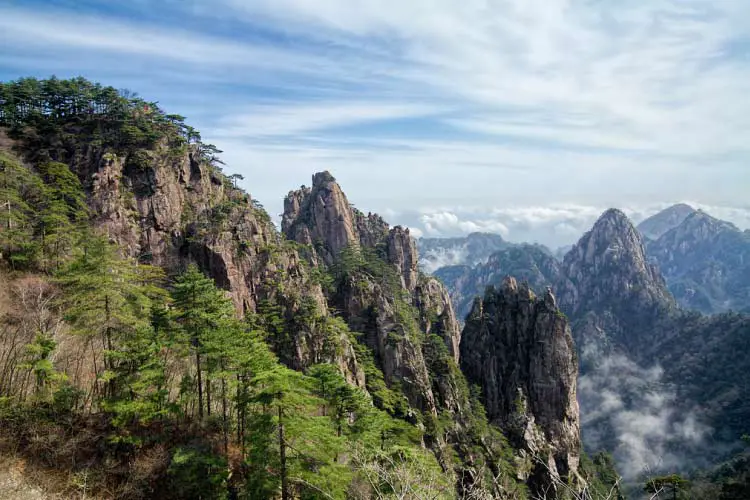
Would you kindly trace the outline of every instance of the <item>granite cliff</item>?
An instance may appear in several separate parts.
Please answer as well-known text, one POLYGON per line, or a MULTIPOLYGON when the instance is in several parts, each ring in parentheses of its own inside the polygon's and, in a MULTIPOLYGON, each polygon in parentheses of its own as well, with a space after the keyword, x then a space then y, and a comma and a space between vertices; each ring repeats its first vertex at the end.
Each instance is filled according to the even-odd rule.
POLYGON ((512 444, 525 454, 534 457, 532 475, 537 494, 550 493, 548 484, 555 488, 562 484, 580 485, 579 462, 581 449, 578 404, 576 397, 577 360, 570 330, 566 319, 559 310, 549 288, 542 297, 536 297, 524 282, 520 286, 514 278, 508 277, 499 290, 488 289, 483 299, 476 299, 466 323, 461 344, 461 367, 470 382, 481 386, 488 417, 507 432, 512 444))

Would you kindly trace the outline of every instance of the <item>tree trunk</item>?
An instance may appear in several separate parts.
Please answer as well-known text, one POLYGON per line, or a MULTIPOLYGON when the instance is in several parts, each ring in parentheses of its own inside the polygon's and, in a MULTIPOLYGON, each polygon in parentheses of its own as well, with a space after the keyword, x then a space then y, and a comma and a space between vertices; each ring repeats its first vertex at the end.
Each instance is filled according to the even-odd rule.
POLYGON ((206 402, 207 416, 210 417, 211 415, 211 378, 207 375, 209 375, 210 370, 207 370, 206 385, 206 402))
POLYGON ((222 411, 223 427, 224 449, 225 456, 228 456, 228 446, 229 436, 227 407, 226 386, 226 379, 223 375, 221 380, 222 398, 222 411))
POLYGON ((201 363, 201 359, 200 354, 196 349, 196 361, 197 373, 198 395, 198 410, 199 420, 203 421, 203 389, 202 382, 201 363))
POLYGON ((286 448, 284 436, 283 411, 281 404, 278 404, 278 416, 279 422, 278 427, 279 443, 281 474, 281 488, 282 500, 290 500, 290 495, 288 489, 286 458, 286 448))

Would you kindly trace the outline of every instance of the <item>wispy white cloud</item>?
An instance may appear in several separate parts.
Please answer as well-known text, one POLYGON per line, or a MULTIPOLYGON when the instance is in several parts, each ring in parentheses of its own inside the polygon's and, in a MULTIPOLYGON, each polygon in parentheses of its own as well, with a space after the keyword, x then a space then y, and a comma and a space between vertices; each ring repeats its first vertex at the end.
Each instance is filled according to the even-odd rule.
POLYGON ((349 125, 434 115, 440 112, 440 108, 433 105, 406 103, 378 102, 357 102, 335 103, 316 102, 289 104, 284 103, 262 104, 250 107, 241 113, 227 117, 211 134, 225 138, 262 138, 270 136, 295 136, 301 134, 339 128, 349 125))
POLYGON ((745 202, 750 183, 747 173, 750 103, 745 96, 750 74, 750 4, 743 0, 677 0, 584 2, 575 0, 318 0, 253 0, 137 2, 95 10, 88 4, 54 10, 31 1, 0 6, 0 72, 9 77, 52 72, 93 75, 117 86, 129 86, 196 120, 204 136, 224 150, 228 168, 245 174, 247 188, 277 213, 284 193, 320 169, 332 169, 354 202, 378 212, 390 207, 407 219, 426 234, 479 229, 507 231, 508 235, 548 241, 575 237, 593 218, 587 213, 562 215, 538 226, 509 213, 492 214, 493 207, 650 206, 663 200, 689 199, 708 206, 738 206, 745 202), (477 206, 484 215, 470 216, 455 207, 477 206), (436 207, 431 213, 419 213, 418 207, 436 207))

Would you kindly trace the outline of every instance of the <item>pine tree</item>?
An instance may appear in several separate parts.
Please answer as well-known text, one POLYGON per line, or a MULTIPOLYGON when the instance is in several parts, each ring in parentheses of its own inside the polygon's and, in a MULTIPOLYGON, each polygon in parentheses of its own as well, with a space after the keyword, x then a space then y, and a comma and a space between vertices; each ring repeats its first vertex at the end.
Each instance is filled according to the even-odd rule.
POLYGON ((316 415, 316 411, 324 402, 312 393, 313 380, 300 373, 279 365, 253 379, 257 390, 254 400, 261 406, 276 435, 276 442, 265 439, 271 466, 277 470, 278 486, 282 500, 288 500, 295 497, 295 492, 304 491, 322 494, 327 497, 344 498, 347 485, 351 477, 347 468, 332 461, 343 449, 344 440, 336 436, 331 420, 323 415, 316 415))
POLYGON ((65 318, 72 326, 74 332, 87 337, 94 352, 98 349, 101 363, 94 366, 96 379, 92 388, 92 397, 101 391, 101 396, 115 398, 117 389, 114 369, 115 355, 121 341, 126 341, 129 336, 137 336, 139 331, 147 329, 151 300, 164 292, 156 286, 163 277, 163 273, 160 269, 149 266, 139 265, 131 259, 123 259, 118 256, 114 247, 101 237, 86 234, 80 243, 81 250, 78 256, 60 270, 56 279, 63 291, 61 304, 65 312, 65 318), (99 390, 99 381, 104 382, 104 386, 99 390))
MULTIPOLYGON (((182 326, 185 331, 195 358, 196 369, 198 416, 201 421, 204 416, 204 386, 203 373, 207 368, 212 370, 216 367, 210 363, 204 367, 202 363, 206 349, 204 345, 213 331, 225 325, 234 313, 231 302, 222 291, 218 289, 212 280, 204 276, 195 265, 190 265, 184 273, 177 278, 172 294, 177 312, 176 319, 182 326)), ((206 408, 209 415, 211 410, 210 391, 210 377, 206 385, 209 389, 206 394, 206 408)))

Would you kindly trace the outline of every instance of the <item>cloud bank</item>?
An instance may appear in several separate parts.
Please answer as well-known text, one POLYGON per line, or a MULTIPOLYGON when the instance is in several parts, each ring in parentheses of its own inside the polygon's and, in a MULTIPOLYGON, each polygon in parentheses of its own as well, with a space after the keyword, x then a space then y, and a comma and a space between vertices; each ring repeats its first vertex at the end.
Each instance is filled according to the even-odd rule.
MULTIPOLYGON (((487 207, 458 207, 426 208, 420 211, 390 212, 389 221, 409 226, 416 237, 455 237, 478 231, 499 234, 511 242, 541 243, 553 250, 575 243, 595 222, 609 206, 579 205, 571 205, 519 206, 507 208, 487 207)), ((701 209, 713 216, 733 223, 741 229, 750 229, 750 208, 708 205, 689 201, 684 201, 697 209, 701 209)), ((673 204, 669 202, 645 205, 614 206, 622 209, 635 224, 673 204)), ((444 256, 447 262, 454 264, 461 263, 460 254, 444 256)))

